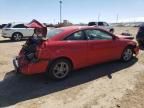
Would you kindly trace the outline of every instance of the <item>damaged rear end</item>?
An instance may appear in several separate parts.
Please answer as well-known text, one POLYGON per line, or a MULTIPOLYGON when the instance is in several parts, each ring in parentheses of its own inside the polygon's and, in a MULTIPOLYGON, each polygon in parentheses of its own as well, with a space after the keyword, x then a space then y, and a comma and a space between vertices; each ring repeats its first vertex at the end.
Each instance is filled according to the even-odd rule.
POLYGON ((21 73, 29 75, 27 74, 30 74, 41 73, 46 71, 48 63, 48 60, 46 60, 42 58, 41 59, 41 54, 44 46, 45 44, 45 40, 43 40, 39 38, 36 39, 32 38, 33 39, 29 39, 23 46, 19 54, 20 55, 16 57, 13 61, 14 66, 16 71, 21 73))
POLYGON ((31 74, 40 73, 46 71, 47 66, 48 64, 48 60, 44 60, 40 58, 41 52, 42 54, 43 46, 47 40, 48 39, 45 39, 47 34, 47 30, 46 26, 45 26, 36 20, 32 20, 31 22, 24 26, 26 26, 30 28, 34 28, 34 32, 33 36, 30 37, 23 46, 19 54, 19 56, 18 56, 13 60, 13 64, 15 68, 16 71, 19 72, 26 74, 31 74))

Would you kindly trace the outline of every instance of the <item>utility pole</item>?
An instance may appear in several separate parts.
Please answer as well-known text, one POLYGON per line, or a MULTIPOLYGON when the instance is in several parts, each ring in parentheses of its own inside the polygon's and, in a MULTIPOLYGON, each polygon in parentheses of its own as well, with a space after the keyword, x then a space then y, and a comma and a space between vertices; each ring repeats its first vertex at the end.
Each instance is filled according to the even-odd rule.
POLYGON ((116 23, 118 23, 119 18, 119 14, 117 14, 116 19, 116 23))
POLYGON ((99 23, 100 19, 101 14, 99 12, 98 17, 98 21, 99 23))
POLYGON ((62 0, 59 1, 60 5, 60 23, 62 23, 62 0))

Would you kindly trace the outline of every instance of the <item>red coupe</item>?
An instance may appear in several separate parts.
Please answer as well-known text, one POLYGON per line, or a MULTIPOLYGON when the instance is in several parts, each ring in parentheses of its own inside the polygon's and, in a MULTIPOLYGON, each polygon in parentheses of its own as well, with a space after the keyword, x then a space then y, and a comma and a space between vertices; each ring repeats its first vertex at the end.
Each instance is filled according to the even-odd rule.
POLYGON ((45 72, 47 76, 51 78, 58 79, 62 79, 68 76, 68 75, 70 71, 78 69, 92 65, 110 61, 120 59, 125 62, 130 61, 133 57, 134 54, 137 55, 139 51, 136 42, 133 41, 129 39, 125 39, 124 36, 120 37, 110 33, 102 29, 94 27, 82 26, 72 26, 68 27, 56 28, 48 30, 47 36, 45 38, 45 39, 38 37, 33 37, 26 42, 26 43, 21 50, 18 57, 17 57, 13 61, 15 67, 17 71, 28 75, 45 72))

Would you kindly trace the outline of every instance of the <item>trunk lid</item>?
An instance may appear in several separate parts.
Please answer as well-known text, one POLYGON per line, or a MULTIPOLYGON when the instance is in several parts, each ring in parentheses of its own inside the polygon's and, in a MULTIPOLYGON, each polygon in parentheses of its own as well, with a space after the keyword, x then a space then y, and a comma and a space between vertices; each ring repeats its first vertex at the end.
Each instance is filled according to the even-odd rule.
POLYGON ((128 39, 133 40, 135 38, 132 36, 120 35, 115 35, 121 39, 128 39))

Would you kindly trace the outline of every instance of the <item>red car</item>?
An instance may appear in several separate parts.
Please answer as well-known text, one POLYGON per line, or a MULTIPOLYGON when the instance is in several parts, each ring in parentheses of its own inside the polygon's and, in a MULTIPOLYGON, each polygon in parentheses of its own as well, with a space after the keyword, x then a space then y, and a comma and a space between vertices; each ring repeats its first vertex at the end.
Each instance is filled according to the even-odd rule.
POLYGON ((130 61, 133 57, 134 54, 137 55, 139 51, 136 42, 133 41, 129 39, 124 39, 124 36, 121 38, 102 29, 94 27, 82 26, 72 26, 68 27, 65 27, 52 29, 48 31, 47 36, 45 39, 39 38, 33 38, 31 42, 26 42, 26 43, 20 52, 18 57, 13 61, 15 67, 17 71, 28 75, 40 73, 44 73, 44 72, 50 77, 56 79, 62 79, 68 76, 68 75, 70 71, 78 69, 92 65, 110 61, 120 59, 125 62, 130 61))

